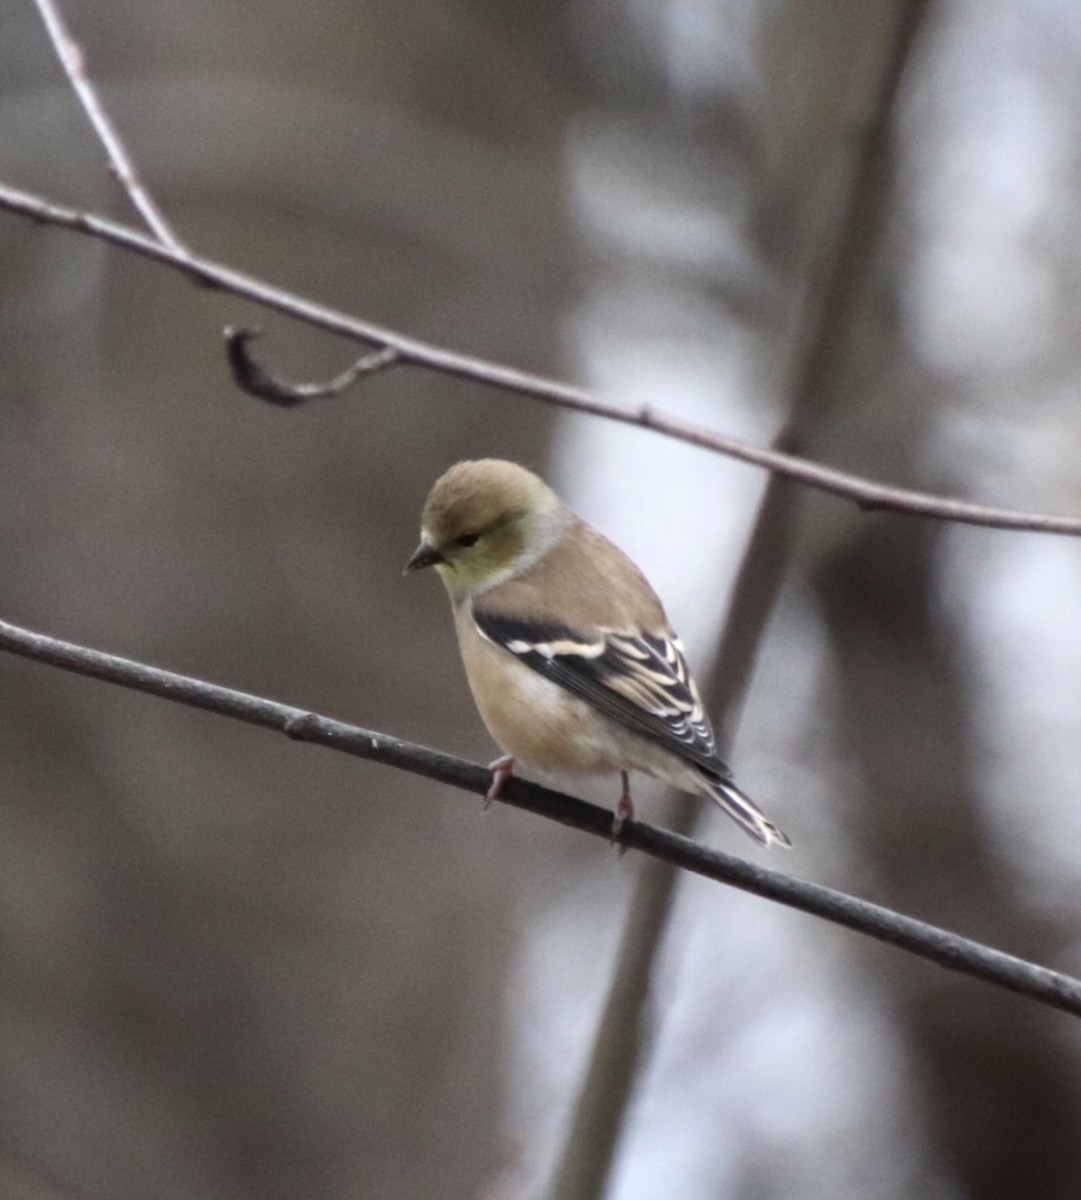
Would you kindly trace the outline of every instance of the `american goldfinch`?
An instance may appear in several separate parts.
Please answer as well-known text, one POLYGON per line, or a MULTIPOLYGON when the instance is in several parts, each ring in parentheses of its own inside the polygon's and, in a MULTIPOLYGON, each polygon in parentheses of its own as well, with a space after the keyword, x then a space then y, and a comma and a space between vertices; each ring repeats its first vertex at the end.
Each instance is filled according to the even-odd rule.
POLYGON ((434 566, 450 596, 464 666, 479 713, 505 756, 490 765, 494 773, 488 800, 495 798, 517 762, 544 771, 622 774, 622 791, 613 828, 614 839, 633 812, 627 773, 638 770, 690 793, 708 796, 753 837, 765 844, 789 845, 790 841, 732 781, 729 769, 717 754, 712 727, 685 661, 683 649, 647 579, 623 552, 570 510, 540 478, 515 463, 488 459, 457 463, 435 482, 422 512, 421 542, 405 567, 406 572, 434 566))

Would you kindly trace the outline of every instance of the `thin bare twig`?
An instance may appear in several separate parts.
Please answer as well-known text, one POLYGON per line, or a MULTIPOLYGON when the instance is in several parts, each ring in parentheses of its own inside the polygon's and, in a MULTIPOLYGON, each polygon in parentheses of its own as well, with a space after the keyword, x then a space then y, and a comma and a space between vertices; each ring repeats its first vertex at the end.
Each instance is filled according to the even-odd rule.
POLYGON ((337 397, 362 377, 390 367, 400 360, 397 351, 389 346, 366 354, 330 381, 320 384, 289 384, 268 371, 250 355, 249 345, 252 340, 262 335, 262 330, 227 326, 224 331, 228 360, 235 382, 245 392, 279 407, 295 407, 314 399, 337 397))
MULTIPOLYGON (((621 844, 683 869, 825 919, 914 954, 946 968, 982 980, 1076 1016, 1081 1016, 1081 981, 845 893, 770 870, 636 820, 626 820, 618 840, 621 844)), ((483 796, 491 786, 491 770, 446 754, 324 716, 48 636, 0 620, 0 650, 39 662, 278 732, 286 736, 417 774, 483 796)), ((613 812, 567 795, 514 777, 501 790, 500 801, 609 841, 613 833, 613 812)))
POLYGON ((51 0, 34 0, 37 6, 61 63, 76 95, 107 154, 111 171, 131 202, 158 240, 180 254, 187 253, 184 244, 176 234, 139 177, 133 162, 86 71, 85 56, 81 47, 72 37, 56 4, 51 0))
POLYGON ((401 364, 415 366, 531 398, 560 407, 646 429, 767 470, 805 486, 844 498, 867 510, 885 510, 944 521, 1005 530, 1081 537, 1081 518, 987 506, 882 484, 787 453, 764 448, 659 413, 649 407, 630 407, 602 400, 589 390, 417 340, 306 299, 204 257, 176 250, 134 230, 96 215, 58 205, 32 194, 0 183, 0 208, 38 222, 77 231, 180 271, 204 285, 218 288, 317 328, 394 353, 401 364))

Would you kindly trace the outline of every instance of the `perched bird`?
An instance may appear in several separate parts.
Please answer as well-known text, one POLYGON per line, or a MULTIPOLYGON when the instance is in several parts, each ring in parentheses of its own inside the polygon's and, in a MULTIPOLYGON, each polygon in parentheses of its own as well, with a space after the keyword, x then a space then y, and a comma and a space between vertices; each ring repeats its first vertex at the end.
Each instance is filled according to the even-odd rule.
POLYGON ((709 796, 750 834, 764 844, 790 845, 790 841, 733 782, 728 766, 717 755, 713 731, 678 641, 652 588, 635 564, 609 540, 572 512, 541 479, 516 463, 488 459, 457 463, 435 482, 422 512, 420 544, 406 565, 406 572, 433 566, 449 592, 465 670, 480 714, 505 756, 490 765, 494 773, 488 801, 495 798, 518 762, 545 771, 621 774, 623 784, 613 829, 613 839, 633 812, 627 772, 638 770, 690 793, 709 796))

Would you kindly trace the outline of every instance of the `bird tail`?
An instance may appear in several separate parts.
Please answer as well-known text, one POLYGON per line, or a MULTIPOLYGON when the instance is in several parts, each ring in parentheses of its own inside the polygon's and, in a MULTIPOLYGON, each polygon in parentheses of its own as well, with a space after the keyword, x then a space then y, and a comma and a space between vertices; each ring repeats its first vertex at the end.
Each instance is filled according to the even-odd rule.
POLYGON ((723 810, 754 838, 764 845, 791 846, 791 842, 786 834, 766 818, 754 802, 730 779, 709 776, 710 796, 723 810))

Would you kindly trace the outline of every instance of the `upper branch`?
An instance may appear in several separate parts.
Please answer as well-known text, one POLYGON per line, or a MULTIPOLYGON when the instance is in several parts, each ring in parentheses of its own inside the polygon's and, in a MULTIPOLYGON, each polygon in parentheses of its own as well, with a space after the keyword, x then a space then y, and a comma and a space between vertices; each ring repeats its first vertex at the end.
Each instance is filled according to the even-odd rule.
POLYGON ((1081 536, 1081 518, 993 507, 887 485, 777 450, 763 448, 660 413, 648 406, 632 407, 601 399, 589 390, 431 344, 321 305, 208 259, 168 245, 105 218, 48 202, 40 197, 0 183, 0 208, 41 223, 63 227, 107 242, 180 271, 205 285, 215 287, 307 324, 387 352, 396 364, 415 366, 573 410, 636 426, 766 469, 795 482, 851 501, 864 509, 876 509, 964 524, 1008 530, 1081 536))
MULTIPOLYGON (((1081 981, 853 896, 756 865, 639 821, 627 820, 619 836, 620 843, 715 881, 726 883, 849 928, 959 972, 980 979, 1074 1015, 1081 1016, 1081 981)), ((446 754, 299 709, 57 639, 0 621, 0 650, 282 733, 296 740, 309 742, 418 774, 483 796, 492 780, 489 770, 446 754)), ((499 797, 508 804, 606 839, 613 835, 613 813, 575 798, 516 778, 507 782, 499 797)))

